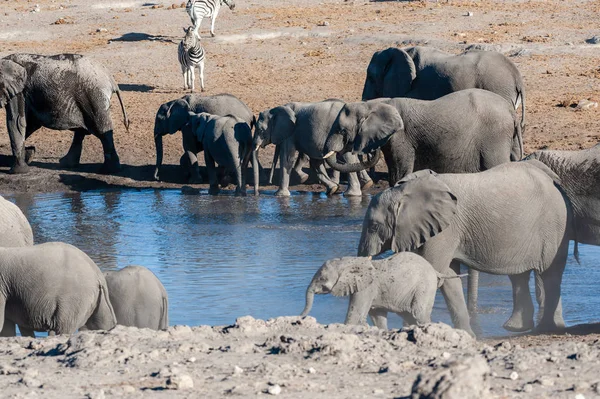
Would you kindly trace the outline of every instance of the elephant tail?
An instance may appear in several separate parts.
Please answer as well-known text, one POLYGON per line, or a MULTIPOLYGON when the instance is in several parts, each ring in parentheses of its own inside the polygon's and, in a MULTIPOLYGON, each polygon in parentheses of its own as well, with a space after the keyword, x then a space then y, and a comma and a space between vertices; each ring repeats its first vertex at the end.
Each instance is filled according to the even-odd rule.
POLYGON ((165 293, 162 298, 162 309, 159 327, 160 330, 165 330, 167 329, 169 325, 168 312, 168 298, 165 293))
POLYGON ((522 134, 525 128, 525 94, 523 88, 523 84, 521 81, 520 83, 517 87, 517 102, 520 96, 521 102, 521 110, 522 112, 520 124, 521 134, 522 134))
POLYGON ((98 329, 109 330, 113 328, 117 325, 117 319, 113 308, 109 298, 109 295, 106 283, 99 282, 99 295, 98 299, 97 308, 93 317, 95 322, 93 326, 88 326, 88 328, 93 329, 98 329))
POLYGON ((120 89, 118 85, 115 81, 114 78, 110 77, 112 84, 113 88, 112 86, 113 93, 116 93, 118 99, 120 104, 124 119, 123 122, 128 133, 129 131, 130 121, 127 114, 122 98, 120 89))
POLYGON ((516 162, 522 160, 524 155, 524 149, 522 135, 522 129, 520 124, 515 119, 513 139, 510 157, 511 161, 516 162))

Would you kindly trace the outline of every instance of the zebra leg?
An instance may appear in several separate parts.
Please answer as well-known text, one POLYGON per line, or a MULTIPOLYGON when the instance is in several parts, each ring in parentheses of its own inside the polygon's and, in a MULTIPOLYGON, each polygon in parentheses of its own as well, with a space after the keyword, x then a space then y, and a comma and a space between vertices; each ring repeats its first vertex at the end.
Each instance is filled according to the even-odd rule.
POLYGON ((189 69, 190 79, 191 91, 193 94, 193 92, 195 88, 195 67, 193 66, 192 65, 189 69))
POLYGON ((202 60, 201 62, 200 60, 199 67, 200 77, 201 91, 204 91, 205 86, 204 85, 204 60, 202 60))
POLYGON ((216 19, 219 11, 219 7, 216 7, 213 12, 213 13, 211 17, 211 27, 210 32, 212 37, 215 37, 214 28, 216 19))

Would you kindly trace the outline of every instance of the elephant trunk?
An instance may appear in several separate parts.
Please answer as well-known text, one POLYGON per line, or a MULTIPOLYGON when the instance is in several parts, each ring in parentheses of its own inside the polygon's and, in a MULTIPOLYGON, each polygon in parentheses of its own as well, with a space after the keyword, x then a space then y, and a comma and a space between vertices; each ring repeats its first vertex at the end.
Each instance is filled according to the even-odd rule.
POLYGON ((326 157, 334 152, 342 152, 344 148, 344 140, 342 134, 332 134, 328 136, 328 137, 324 146, 323 151, 325 155, 325 159, 326 157))
POLYGON ((274 174, 279 156, 281 147, 282 146, 278 145, 275 148, 275 150, 268 180, 268 184, 271 185, 273 184, 273 180, 274 174))
POLYGON ((257 149, 254 151, 252 151, 252 164, 254 179, 254 195, 257 196, 259 195, 259 180, 260 180, 259 176, 258 155, 259 150, 257 149))
POLYGON ((311 282, 306 291, 306 298, 305 307, 301 314, 301 318, 307 316, 311 309, 313 304, 315 292, 314 282, 311 282))
POLYGON ((361 160, 357 163, 342 164, 338 163, 337 158, 335 154, 325 158, 327 164, 333 169, 341 172, 348 173, 359 172, 366 169, 369 169, 375 166, 379 160, 381 153, 380 149, 377 149, 373 157, 369 161, 365 162, 361 160))
POLYGON ((163 138, 161 133, 156 134, 156 131, 154 137, 156 149, 156 164, 154 176, 155 180, 160 180, 159 171, 160 168, 162 164, 163 158, 163 138))
POLYGON ((477 313, 478 291, 479 276, 479 272, 473 269, 469 269, 468 276, 468 293, 467 291, 468 299, 468 310, 471 315, 477 313))

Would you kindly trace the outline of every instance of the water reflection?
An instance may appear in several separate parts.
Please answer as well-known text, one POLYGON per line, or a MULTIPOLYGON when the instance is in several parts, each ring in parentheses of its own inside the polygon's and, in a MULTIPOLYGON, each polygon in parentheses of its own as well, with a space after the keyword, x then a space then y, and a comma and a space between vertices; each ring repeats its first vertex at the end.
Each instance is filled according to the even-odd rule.
MULTIPOLYGON (((177 190, 131 190, 123 191, 20 195, 8 197, 22 209, 32 224, 36 242, 64 241, 81 248, 104 270, 120 268, 130 264, 144 265, 156 273, 167 289, 170 299, 170 320, 172 324, 202 324, 219 325, 232 323, 236 317, 248 314, 260 318, 299 314, 304 304, 304 292, 314 273, 324 261, 332 257, 355 255, 363 218, 370 199, 367 195, 361 198, 327 197, 323 194, 295 194, 288 198, 280 198, 269 195, 240 198, 231 196, 185 195, 177 190)), ((600 299, 594 296, 598 270, 593 264, 598 255, 598 248, 581 246, 582 265, 568 264, 563 287, 565 318, 569 324, 595 320, 600 299)), ((485 335, 506 335, 501 326, 510 313, 512 302, 509 280, 504 276, 484 275, 481 282, 479 323, 485 335)), ((317 295, 312 313, 321 323, 343 322, 348 299, 317 295)), ((444 302, 439 294, 434 308, 433 321, 450 321, 444 302)), ((393 314, 390 318, 390 327, 401 327, 401 320, 393 314)))

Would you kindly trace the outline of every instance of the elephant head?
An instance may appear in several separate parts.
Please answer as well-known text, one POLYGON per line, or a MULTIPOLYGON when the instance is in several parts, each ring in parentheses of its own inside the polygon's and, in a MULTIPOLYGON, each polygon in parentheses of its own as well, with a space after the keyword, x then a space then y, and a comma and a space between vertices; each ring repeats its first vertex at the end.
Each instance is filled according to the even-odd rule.
POLYGON ((374 53, 367 69, 367 75, 362 96, 362 101, 383 97, 404 97, 409 91, 413 81, 416 77, 416 69, 413 60, 407 52, 398 48, 388 48, 388 49, 374 53))
POLYGON ((0 62, 0 107, 4 107, 11 99, 19 94, 24 90, 27 77, 26 69, 20 65, 10 60, 2 59, 0 62))
POLYGON ((196 141, 201 143, 205 135, 207 125, 209 120, 216 116, 204 112, 197 114, 193 112, 189 111, 188 114, 188 118, 187 123, 181 128, 183 136, 193 134, 196 141))
POLYGON ((182 129, 184 125, 188 122, 188 117, 189 105, 184 99, 177 99, 161 105, 156 115, 154 129, 154 137, 156 149, 156 158, 155 179, 159 181, 159 169, 162 164, 163 156, 163 136, 169 134, 173 134, 182 129))
POLYGON ((342 108, 331 130, 324 147, 324 157, 329 166, 342 172, 357 172, 375 165, 379 156, 378 150, 375 159, 365 163, 342 165, 337 163, 337 158, 333 154, 351 151, 356 154, 366 154, 379 149, 391 138, 393 134, 404 130, 404 123, 397 109, 378 100, 364 102, 348 103, 342 108))
POLYGON ((363 222, 362 232, 358 249, 358 256, 374 256, 391 249, 395 252, 411 251, 420 247, 429 239, 440 233, 449 226, 456 212, 457 206, 457 199, 445 183, 441 181, 432 170, 422 170, 408 175, 394 186, 375 196, 370 203, 363 222))
POLYGON ((373 283, 375 276, 375 269, 371 262, 370 258, 344 257, 326 261, 315 274, 306 292, 306 304, 301 316, 306 316, 311 310, 315 294, 326 294, 330 293, 336 296, 347 296, 363 290, 373 283))
POLYGON ((289 107, 284 105, 260 113, 256 126, 256 130, 253 144, 255 149, 262 148, 269 144, 279 145, 293 134, 296 120, 295 112, 289 107))

